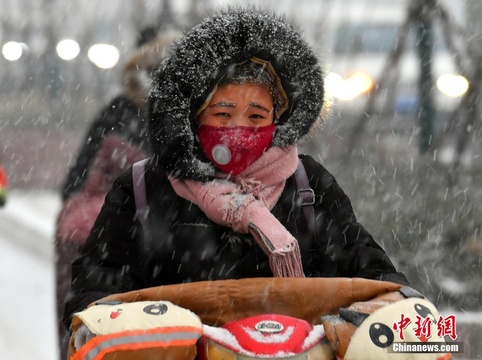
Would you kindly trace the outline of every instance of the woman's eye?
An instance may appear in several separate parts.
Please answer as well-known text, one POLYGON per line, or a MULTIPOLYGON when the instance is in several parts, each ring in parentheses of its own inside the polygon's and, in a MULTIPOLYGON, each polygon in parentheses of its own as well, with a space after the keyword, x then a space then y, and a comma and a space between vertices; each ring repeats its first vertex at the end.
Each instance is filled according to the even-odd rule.
POLYGON ((221 117, 229 117, 230 115, 229 113, 223 112, 217 112, 219 113, 215 113, 214 116, 221 117))
POLYGON ((257 119, 262 119, 266 118, 262 115, 258 114, 254 114, 250 115, 250 118, 257 119))

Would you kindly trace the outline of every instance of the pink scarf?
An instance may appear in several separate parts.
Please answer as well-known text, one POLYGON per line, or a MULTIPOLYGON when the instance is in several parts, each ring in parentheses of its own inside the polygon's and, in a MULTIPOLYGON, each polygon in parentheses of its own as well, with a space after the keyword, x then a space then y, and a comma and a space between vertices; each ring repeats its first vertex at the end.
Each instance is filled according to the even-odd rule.
POLYGON ((298 161, 298 155, 296 146, 290 146, 286 148, 273 147, 268 150, 238 176, 229 178, 226 174, 218 173, 218 178, 207 183, 191 180, 180 180, 174 177, 168 177, 177 195, 194 203, 215 223, 232 228, 235 232, 246 233, 251 233, 258 244, 268 256, 274 276, 281 277, 304 277, 299 246, 298 242, 270 211, 277 202, 285 186, 286 179, 296 172, 298 161))

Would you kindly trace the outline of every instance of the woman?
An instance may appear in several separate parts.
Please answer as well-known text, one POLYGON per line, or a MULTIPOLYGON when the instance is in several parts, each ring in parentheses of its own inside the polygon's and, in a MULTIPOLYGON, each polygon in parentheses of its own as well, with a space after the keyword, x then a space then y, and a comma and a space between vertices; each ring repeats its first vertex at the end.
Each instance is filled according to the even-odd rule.
POLYGON ((206 280, 283 276, 304 277, 359 277, 384 280, 407 284, 405 276, 397 271, 383 250, 357 221, 348 198, 328 171, 311 157, 298 154, 296 144, 317 127, 324 102, 323 73, 315 55, 294 28, 281 18, 254 8, 230 9, 207 19, 187 33, 175 46, 172 55, 158 66, 150 96, 150 136, 153 155, 146 166, 144 177, 147 197, 149 232, 144 231, 137 215, 131 171, 127 171, 116 180, 92 229, 82 256, 73 265, 72 293, 66 308, 66 319, 92 302, 109 294, 160 285, 206 280), (304 164, 314 196, 315 225, 311 230, 303 214, 294 175, 299 160, 304 164))

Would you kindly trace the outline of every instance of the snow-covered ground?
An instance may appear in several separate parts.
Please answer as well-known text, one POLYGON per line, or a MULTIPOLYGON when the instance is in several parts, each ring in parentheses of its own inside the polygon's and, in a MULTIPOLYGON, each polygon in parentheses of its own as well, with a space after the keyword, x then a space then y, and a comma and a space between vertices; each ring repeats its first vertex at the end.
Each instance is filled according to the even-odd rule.
POLYGON ((11 191, 6 206, 0 210, 0 358, 24 360, 30 359, 45 360, 54 360, 58 358, 57 347, 56 322, 54 314, 54 274, 53 241, 54 221, 60 206, 60 198, 51 192, 15 192, 11 191))
MULTIPOLYGON (((54 306, 54 269, 53 246, 54 222, 60 207, 60 197, 52 192, 30 192, 10 191, 6 207, 0 209, 0 359, 31 360, 58 360, 56 324, 54 306)), ((442 311, 442 313, 454 313, 466 346, 466 355, 457 354, 454 359, 481 358, 482 356, 474 347, 481 332, 482 325, 482 313, 463 313, 456 311, 442 311)))

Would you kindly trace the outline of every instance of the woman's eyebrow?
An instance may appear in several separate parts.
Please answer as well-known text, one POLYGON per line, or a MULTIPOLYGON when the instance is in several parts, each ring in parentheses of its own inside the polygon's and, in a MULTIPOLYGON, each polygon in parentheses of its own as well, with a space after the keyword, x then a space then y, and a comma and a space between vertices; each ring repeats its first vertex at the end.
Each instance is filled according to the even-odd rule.
POLYGON ((218 102, 220 103, 216 103, 208 106, 209 108, 218 107, 236 107, 236 104, 234 103, 222 102, 218 102))
POLYGON ((267 108, 262 105, 257 103, 251 102, 249 105, 249 107, 253 107, 258 108, 265 111, 269 113, 271 111, 267 109, 267 108))

